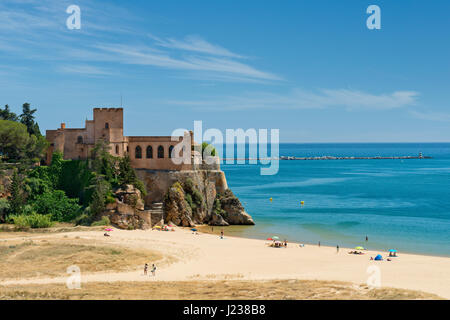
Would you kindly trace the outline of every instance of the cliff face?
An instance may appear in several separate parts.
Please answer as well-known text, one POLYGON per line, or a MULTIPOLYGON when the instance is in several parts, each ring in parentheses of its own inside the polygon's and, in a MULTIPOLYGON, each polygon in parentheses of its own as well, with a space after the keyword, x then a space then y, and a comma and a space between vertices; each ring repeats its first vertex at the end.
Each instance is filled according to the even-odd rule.
POLYGON ((140 191, 131 185, 128 185, 119 189, 114 192, 115 202, 107 204, 105 212, 101 215, 108 217, 113 225, 119 228, 131 230, 138 229, 148 229, 152 227, 151 212, 150 210, 145 210, 144 203, 140 191))
POLYGON ((150 208, 156 203, 162 202, 164 211, 163 218, 165 223, 171 223, 182 226, 193 226, 197 224, 202 224, 219 225, 240 224, 253 225, 254 223, 250 215, 246 213, 241 203, 228 188, 224 172, 217 170, 168 171, 157 171, 153 170, 137 169, 137 174, 146 186, 147 191, 147 195, 144 200, 145 206, 150 208))

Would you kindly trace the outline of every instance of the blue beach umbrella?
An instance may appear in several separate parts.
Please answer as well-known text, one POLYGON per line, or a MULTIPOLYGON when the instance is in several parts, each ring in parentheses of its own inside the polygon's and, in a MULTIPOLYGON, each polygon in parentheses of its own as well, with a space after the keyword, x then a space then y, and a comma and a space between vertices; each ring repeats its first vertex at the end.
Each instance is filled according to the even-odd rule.
POLYGON ((196 228, 192 228, 191 231, 197 231, 197 229, 196 228))
POLYGON ((396 254, 397 250, 395 249, 390 249, 389 252, 395 252, 396 254))
POLYGON ((380 261, 381 259, 382 261, 382 257, 379 253, 375 258, 374 260, 380 261))

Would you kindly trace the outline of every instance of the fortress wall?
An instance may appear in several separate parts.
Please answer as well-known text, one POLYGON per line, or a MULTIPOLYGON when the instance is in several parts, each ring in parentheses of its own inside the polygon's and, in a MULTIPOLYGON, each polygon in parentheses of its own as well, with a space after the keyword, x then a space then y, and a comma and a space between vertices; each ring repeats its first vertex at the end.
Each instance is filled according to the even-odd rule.
POLYGON ((193 166, 190 164, 175 164, 169 156, 169 148, 178 144, 183 139, 179 136, 177 141, 171 141, 171 136, 167 137, 128 137, 128 145, 131 164, 134 168, 138 168, 158 170, 190 170, 193 166), (164 150, 163 158, 158 158, 158 149, 161 145, 164 150), (152 158, 147 158, 147 147, 152 146, 152 158), (141 152, 142 158, 136 158, 136 149, 139 145, 141 152))

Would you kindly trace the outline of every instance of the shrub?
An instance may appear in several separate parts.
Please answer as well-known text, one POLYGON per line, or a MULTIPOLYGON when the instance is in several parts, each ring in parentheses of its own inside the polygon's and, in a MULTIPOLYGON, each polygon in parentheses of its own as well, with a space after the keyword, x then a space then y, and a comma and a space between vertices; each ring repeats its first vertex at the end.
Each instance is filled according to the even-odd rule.
POLYGON ((51 214, 53 220, 55 221, 66 222, 71 221, 77 217, 80 212, 81 208, 78 204, 78 199, 69 199, 66 195, 63 190, 56 190, 51 192, 45 193, 37 197, 36 201, 32 204, 37 213, 42 214, 51 214))
POLYGON ((4 222, 6 220, 6 216, 9 209, 9 202, 4 198, 0 198, 0 222, 4 222))
POLYGON ((217 153, 215 148, 210 144, 206 142, 203 142, 202 145, 202 156, 216 156, 217 153))
POLYGON ((107 226, 111 225, 110 219, 106 216, 103 216, 101 219, 101 220, 93 222, 91 225, 92 226, 107 226))
POLYGON ((22 215, 13 216, 12 219, 14 224, 18 229, 35 228, 47 228, 52 226, 53 224, 50 214, 46 215, 42 215, 35 213, 33 213, 29 215, 20 214, 22 215))

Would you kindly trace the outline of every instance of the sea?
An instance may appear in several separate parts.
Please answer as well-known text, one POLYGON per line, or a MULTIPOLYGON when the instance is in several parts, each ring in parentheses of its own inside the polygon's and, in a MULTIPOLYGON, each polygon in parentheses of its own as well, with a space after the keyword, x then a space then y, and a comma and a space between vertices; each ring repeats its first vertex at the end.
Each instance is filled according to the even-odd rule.
POLYGON ((279 144, 279 156, 311 157, 322 156, 348 157, 353 156, 418 156, 420 152, 431 159, 400 159, 389 160, 381 159, 359 160, 279 160, 279 172, 275 175, 261 175, 260 168, 268 165, 254 164, 222 164, 221 168, 225 172, 229 187, 241 201, 246 210, 254 219, 256 226, 236 226, 226 229, 229 235, 261 239, 277 236, 290 242, 318 245, 349 247, 361 246, 382 252, 393 249, 403 252, 444 256, 450 256, 450 143, 307 143, 301 144, 279 144))

